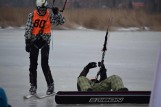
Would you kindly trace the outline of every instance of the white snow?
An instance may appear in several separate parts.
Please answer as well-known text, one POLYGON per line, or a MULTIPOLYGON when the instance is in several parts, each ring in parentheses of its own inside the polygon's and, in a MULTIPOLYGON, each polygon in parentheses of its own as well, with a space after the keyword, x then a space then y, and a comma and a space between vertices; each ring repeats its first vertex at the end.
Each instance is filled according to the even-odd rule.
POLYGON ((125 32, 130 31, 149 31, 151 29, 148 27, 141 27, 143 28, 135 27, 131 27, 127 28, 116 28, 116 31, 127 31, 125 32))

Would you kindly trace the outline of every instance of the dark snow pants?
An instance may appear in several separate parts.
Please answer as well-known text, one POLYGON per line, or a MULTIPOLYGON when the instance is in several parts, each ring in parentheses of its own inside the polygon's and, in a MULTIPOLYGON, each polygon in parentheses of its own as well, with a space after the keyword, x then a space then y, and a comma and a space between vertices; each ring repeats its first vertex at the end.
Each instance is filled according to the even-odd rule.
MULTIPOLYGON (((30 81, 31 85, 33 85, 37 87, 37 71, 38 59, 39 51, 40 49, 39 49, 33 45, 32 44, 29 58, 30 60, 30 66, 29 70, 30 74, 29 72, 30 81)), ((41 48, 41 66, 43 71, 43 73, 44 75, 48 86, 54 82, 52 76, 49 65, 48 66, 49 54, 49 50, 50 46, 47 44, 45 45, 41 48)))

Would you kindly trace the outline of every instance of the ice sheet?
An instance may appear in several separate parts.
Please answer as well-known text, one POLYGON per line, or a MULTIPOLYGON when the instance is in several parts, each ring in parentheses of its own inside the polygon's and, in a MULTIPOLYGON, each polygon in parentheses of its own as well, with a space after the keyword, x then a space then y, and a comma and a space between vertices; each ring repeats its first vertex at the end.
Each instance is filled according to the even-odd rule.
MULTIPOLYGON (((110 32, 105 59, 105 64, 107 68, 108 76, 115 74, 121 76, 125 85, 130 90, 147 90, 151 90, 153 81, 154 73, 156 66, 157 54, 161 40, 161 32, 110 32)), ((76 85, 77 77, 83 68, 88 62, 93 61, 97 62, 101 60, 101 56, 102 54, 101 50, 103 46, 104 39, 106 32, 102 31, 91 30, 85 29, 87 30, 60 30, 52 31, 53 47, 51 45, 50 54, 50 65, 52 73, 55 83, 55 91, 64 90, 68 91, 73 90, 77 90, 76 85)), ((53 97, 40 100, 35 99, 23 100, 23 95, 28 94, 29 84, 29 73, 28 69, 29 65, 29 54, 25 52, 24 29, 7 29, 5 30, 1 29, 0 32, 0 87, 3 87, 5 90, 8 98, 8 102, 14 107, 50 107, 57 106, 55 107, 67 106, 65 105, 56 105, 53 97)), ((47 88, 45 80, 40 66, 39 64, 38 69, 38 92, 46 92, 47 88)), ((88 77, 90 78, 94 78, 99 68, 97 68, 90 71, 88 77)), ((129 107, 129 105, 108 105, 111 107, 129 107)), ((149 105, 130 105, 130 107, 146 107, 149 105)), ((71 105, 74 106, 86 106, 88 105, 71 105)), ((91 105, 93 106, 97 106, 99 105, 91 105)), ((103 106, 108 106, 106 105, 100 105, 103 106)), ((40 64, 40 59, 38 63, 40 64)))

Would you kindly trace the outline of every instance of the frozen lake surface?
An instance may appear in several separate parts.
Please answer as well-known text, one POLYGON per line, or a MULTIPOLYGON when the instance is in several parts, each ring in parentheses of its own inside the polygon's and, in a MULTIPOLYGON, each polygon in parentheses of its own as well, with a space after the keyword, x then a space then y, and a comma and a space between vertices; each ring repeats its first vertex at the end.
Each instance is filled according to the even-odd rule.
MULTIPOLYGON (((133 91, 147 91, 152 90, 154 73, 156 69, 157 56, 161 40, 161 32, 110 32, 105 59, 105 63, 107 70, 108 76, 115 74, 121 76, 126 87, 133 91)), ((101 49, 102 49, 105 35, 106 31, 86 30, 58 30, 52 31, 53 39, 53 48, 51 42, 50 57, 50 65, 52 73, 55 83, 55 91, 64 91, 77 90, 76 85, 77 77, 82 70, 85 65, 92 61, 99 62, 101 59, 102 54, 101 49)), ((8 102, 14 107, 62 107, 67 105, 56 105, 53 97, 47 98, 42 100, 38 100, 34 98, 27 100, 23 100, 23 96, 28 93, 29 87, 29 70, 28 72, 29 64, 29 54, 25 52, 24 30, 20 29, 0 29, 0 87, 3 87, 5 90, 8 98, 8 102)), ((38 92, 46 92, 47 88, 45 80, 40 66, 39 64, 38 69, 38 92)), ((148 107, 148 105, 134 105, 127 104, 123 105, 108 105, 111 107, 148 107)), ((99 68, 97 68, 90 71, 88 75, 89 78, 94 78, 99 68)), ((73 107, 76 106, 82 107, 80 106, 96 107, 100 105, 97 105, 68 105, 73 107)), ((106 105, 101 105, 102 106, 108 106, 106 105)))

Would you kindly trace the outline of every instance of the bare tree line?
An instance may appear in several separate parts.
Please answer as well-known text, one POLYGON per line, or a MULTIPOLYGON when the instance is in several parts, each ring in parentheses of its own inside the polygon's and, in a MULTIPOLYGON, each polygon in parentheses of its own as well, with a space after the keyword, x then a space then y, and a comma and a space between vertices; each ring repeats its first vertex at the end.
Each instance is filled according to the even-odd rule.
MULTIPOLYGON (((153 11, 161 12, 161 0, 68 0, 68 7, 71 8, 117 8, 121 7, 132 8, 132 3, 135 2, 143 2, 145 4, 145 8, 148 10, 153 11)), ((7 7, 11 6, 16 7, 31 7, 35 6, 35 1, 37 0, 0 0, 0 6, 7 7)), ((64 1, 66 0, 56 0, 55 6, 62 6, 64 1)), ((52 4, 52 0, 46 0, 50 3, 48 4, 52 4)))

